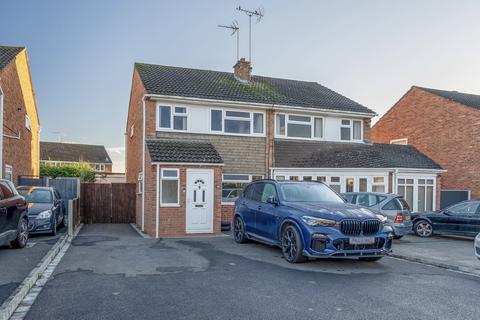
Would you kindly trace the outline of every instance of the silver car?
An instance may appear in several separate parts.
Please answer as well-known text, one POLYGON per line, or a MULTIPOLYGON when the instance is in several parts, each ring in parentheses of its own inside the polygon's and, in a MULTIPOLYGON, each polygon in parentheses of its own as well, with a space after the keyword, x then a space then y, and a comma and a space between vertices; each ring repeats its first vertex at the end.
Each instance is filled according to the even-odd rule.
POLYGON ((479 260, 480 258, 480 233, 476 236, 474 244, 475 255, 476 255, 479 260))
POLYGON ((411 211, 408 204, 402 196, 394 194, 367 192, 353 192, 351 193, 343 193, 342 196, 350 203, 360 205, 379 212, 386 216, 388 223, 393 229, 395 239, 399 239, 412 230, 411 211))

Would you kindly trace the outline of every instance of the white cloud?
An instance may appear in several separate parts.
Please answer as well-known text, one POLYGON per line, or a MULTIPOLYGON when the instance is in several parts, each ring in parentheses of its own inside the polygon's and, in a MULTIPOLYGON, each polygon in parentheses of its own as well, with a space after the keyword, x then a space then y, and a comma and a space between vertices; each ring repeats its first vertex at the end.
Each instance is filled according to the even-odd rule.
POLYGON ((126 172, 125 171, 125 147, 106 147, 107 151, 109 154, 112 160, 113 164, 113 172, 120 173, 126 172))

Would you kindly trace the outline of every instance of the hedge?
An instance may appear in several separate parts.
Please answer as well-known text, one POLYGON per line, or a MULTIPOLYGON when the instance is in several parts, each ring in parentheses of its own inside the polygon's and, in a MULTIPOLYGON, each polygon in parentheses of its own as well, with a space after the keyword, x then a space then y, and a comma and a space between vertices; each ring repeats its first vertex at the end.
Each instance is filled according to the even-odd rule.
POLYGON ((82 182, 95 182, 95 172, 89 164, 85 163, 81 163, 79 164, 63 164, 58 166, 45 164, 40 164, 40 176, 44 176, 53 178, 62 177, 80 177, 82 182))

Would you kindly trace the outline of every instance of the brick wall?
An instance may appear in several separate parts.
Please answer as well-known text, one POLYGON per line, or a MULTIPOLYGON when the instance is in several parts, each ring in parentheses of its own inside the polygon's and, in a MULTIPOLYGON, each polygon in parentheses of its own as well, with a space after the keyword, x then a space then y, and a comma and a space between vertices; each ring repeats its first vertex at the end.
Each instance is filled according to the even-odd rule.
POLYGON ((386 144, 395 139, 408 138, 408 144, 413 145, 420 151, 441 165, 447 172, 442 174, 442 189, 472 190, 472 198, 480 197, 480 145, 480 111, 429 93, 419 88, 413 87, 372 127, 372 141, 386 144))
POLYGON ((363 136, 364 140, 370 140, 371 138, 371 119, 369 118, 364 118, 363 121, 363 136))
MULTIPOLYGON (((126 135, 125 144, 126 142, 126 181, 130 183, 136 183, 138 186, 138 176, 142 169, 142 158, 143 120, 143 104, 142 99, 145 91, 137 70, 134 68, 130 98, 128 117, 125 131, 126 135), (132 133, 132 125, 133 127, 133 136, 132 133)), ((136 206, 136 224, 141 227, 141 194, 137 193, 136 206)))
MULTIPOLYGON (((180 180, 179 207, 160 207, 159 216, 159 237, 169 237, 195 235, 200 234, 186 234, 186 176, 188 168, 201 169, 214 169, 214 196, 213 207, 214 213, 213 224, 214 234, 221 234, 222 211, 221 200, 221 187, 222 171, 220 166, 185 166, 163 165, 158 168, 176 168, 180 169, 180 180)), ((156 228, 156 165, 146 165, 145 180, 145 188, 144 192, 145 198, 145 232, 154 238, 156 234, 155 226, 156 228)), ((147 156, 147 162, 150 162, 150 158, 147 156)))
MULTIPOLYGON (((27 97, 34 102, 34 96, 33 92, 27 93, 22 92, 22 89, 20 76, 25 77, 30 81, 29 76, 18 73, 21 72, 28 72, 28 63, 19 71, 16 61, 17 57, 9 63, 4 69, 0 70, 0 85, 3 91, 3 112, 4 116, 3 131, 3 169, 7 164, 13 167, 14 184, 17 184, 17 179, 19 175, 38 175, 39 160, 38 131, 38 119, 36 113, 30 116, 31 130, 28 130, 25 125, 25 117, 27 114, 27 103, 24 97, 27 97)), ((24 50, 21 54, 25 55, 21 64, 26 64, 26 53, 24 50)), ((29 108, 37 108, 34 105, 29 108)), ((5 176, 5 168, 2 175, 5 176)), ((24 87, 23 90, 29 89, 24 87)))

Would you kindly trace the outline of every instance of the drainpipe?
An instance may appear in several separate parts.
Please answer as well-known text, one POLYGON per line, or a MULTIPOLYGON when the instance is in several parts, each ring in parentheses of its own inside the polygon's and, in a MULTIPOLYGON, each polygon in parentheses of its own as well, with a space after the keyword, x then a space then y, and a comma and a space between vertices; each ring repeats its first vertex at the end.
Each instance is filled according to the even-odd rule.
POLYGON ((146 107, 145 102, 146 96, 144 95, 142 99, 142 109, 143 114, 142 118, 143 126, 142 124, 143 129, 142 146, 142 191, 141 212, 141 230, 144 231, 145 229, 144 217, 145 213, 144 211, 145 205, 145 181, 146 177, 145 170, 145 147, 146 127, 145 129, 146 123, 146 107))
POLYGON ((156 166, 156 238, 160 237, 159 236, 159 213, 160 215, 159 208, 159 174, 160 170, 159 165, 158 163, 156 166))

